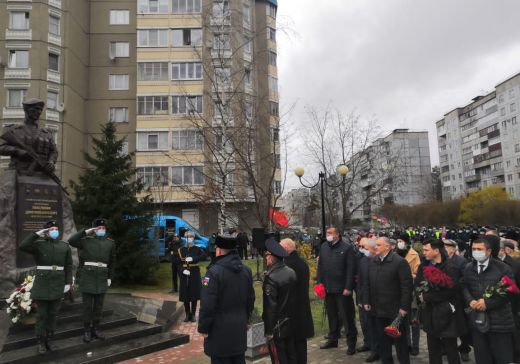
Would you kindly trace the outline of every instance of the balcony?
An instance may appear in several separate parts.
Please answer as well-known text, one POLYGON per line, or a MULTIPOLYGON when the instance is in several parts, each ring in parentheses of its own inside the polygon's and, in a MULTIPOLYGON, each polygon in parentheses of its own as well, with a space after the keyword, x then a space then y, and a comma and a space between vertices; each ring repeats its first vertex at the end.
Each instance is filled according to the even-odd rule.
POLYGON ((46 118, 47 120, 56 121, 60 121, 60 114, 58 111, 51 109, 46 109, 46 118))
POLYGON ((480 176, 479 174, 475 174, 475 175, 465 177, 466 184, 467 183, 469 183, 476 182, 480 180, 480 176))
POLYGON ((4 119, 13 118, 18 118, 22 119, 26 116, 25 115, 23 108, 8 108, 4 107, 3 110, 3 117, 4 119))
POLYGON ((450 187, 451 185, 451 181, 446 181, 442 183, 442 186, 445 187, 450 187))
POLYGON ((7 68, 5 71, 4 75, 5 79, 30 79, 31 77, 31 69, 29 68, 7 68))
POLYGON ((61 46, 61 36, 48 33, 48 42, 58 46, 61 46))
POLYGON ((15 29, 6 29, 6 33, 5 34, 6 40, 32 40, 32 30, 30 29, 25 30, 15 29))
POLYGON ((48 0, 49 7, 50 6, 52 6, 56 8, 61 9, 62 3, 62 1, 60 0, 48 0))
POLYGON ((61 81, 61 76, 59 72, 56 72, 51 70, 47 70, 47 81, 56 83, 60 83, 61 81))

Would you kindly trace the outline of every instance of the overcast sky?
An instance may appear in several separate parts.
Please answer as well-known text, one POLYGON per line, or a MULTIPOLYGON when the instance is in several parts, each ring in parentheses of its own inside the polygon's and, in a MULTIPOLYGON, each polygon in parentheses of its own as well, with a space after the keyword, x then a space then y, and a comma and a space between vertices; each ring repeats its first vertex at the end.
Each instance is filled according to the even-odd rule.
MULTIPOLYGON (((297 106, 291 117, 291 123, 302 130, 308 121, 304 108, 307 104, 324 108, 329 102, 346 113, 354 109, 365 117, 376 117, 385 131, 401 128, 429 131, 432 165, 438 164, 435 124, 446 113, 456 107, 465 105, 475 96, 493 90, 497 83, 520 71, 520 1, 513 0, 278 0, 278 25, 282 30, 277 33, 278 50, 279 89, 282 109, 296 102, 297 106)), ((303 146, 293 139, 288 169, 291 176, 296 165, 305 164, 303 146)), ((291 177, 288 188, 297 187, 297 180, 291 177)))

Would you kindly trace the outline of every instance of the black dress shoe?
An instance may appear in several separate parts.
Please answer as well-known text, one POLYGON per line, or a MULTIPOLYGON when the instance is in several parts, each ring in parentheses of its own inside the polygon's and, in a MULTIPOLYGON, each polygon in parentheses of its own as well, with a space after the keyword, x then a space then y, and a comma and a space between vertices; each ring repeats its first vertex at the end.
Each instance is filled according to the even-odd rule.
POLYGON ((194 323, 195 321, 196 323, 196 319, 193 315, 190 320, 190 321, 194 323))
POLYGON ((348 347, 346 354, 349 356, 353 355, 357 352, 356 351, 355 347, 350 347, 349 349, 348 347))
POLYGON ((89 328, 84 331, 83 340, 86 343, 88 343, 92 341, 91 332, 90 328, 89 328))
POLYGON ((336 341, 327 341, 327 342, 321 345, 320 348, 321 349, 337 348, 338 346, 338 342, 336 341))
POLYGON ((38 344, 37 353, 41 355, 47 353, 46 340, 45 336, 39 336, 38 339, 38 344))
POLYGON ((371 354, 370 356, 365 359, 365 362, 369 363, 377 361, 380 359, 379 355, 375 354, 371 354))
POLYGON ((410 352, 410 355, 414 356, 418 356, 419 352, 419 349, 417 348, 412 348, 410 352))
POLYGON ((364 346, 362 346, 358 348, 357 349, 356 351, 361 353, 362 352, 366 352, 370 350, 370 348, 367 348, 369 347, 362 345, 364 346))
POLYGON ((191 321, 189 316, 186 316, 186 318, 184 320, 185 324, 187 322, 190 322, 191 321))

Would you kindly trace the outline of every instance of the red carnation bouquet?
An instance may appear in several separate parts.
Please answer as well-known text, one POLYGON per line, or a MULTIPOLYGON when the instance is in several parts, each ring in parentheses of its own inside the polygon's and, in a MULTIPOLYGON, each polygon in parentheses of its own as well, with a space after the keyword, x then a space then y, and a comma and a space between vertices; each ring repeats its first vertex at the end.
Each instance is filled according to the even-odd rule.
POLYGON ((384 330, 385 334, 393 338, 398 338, 402 336, 402 334, 399 329, 399 327, 402 321, 403 317, 400 313, 398 315, 389 326, 385 327, 384 330))
POLYGON ((520 290, 515 283, 511 278, 507 276, 503 276, 499 282, 492 286, 487 287, 482 297, 488 299, 497 296, 505 296, 509 293, 510 294, 520 294, 520 290))
POLYGON ((318 298, 323 299, 324 299, 326 295, 326 291, 324 285, 320 283, 314 286, 314 292, 318 298))
POLYGON ((432 266, 423 266, 423 272, 424 280, 420 282, 420 283, 416 290, 417 295, 427 292, 431 290, 439 290, 443 288, 453 288, 453 281, 450 276, 445 273, 440 269, 436 267, 432 266))

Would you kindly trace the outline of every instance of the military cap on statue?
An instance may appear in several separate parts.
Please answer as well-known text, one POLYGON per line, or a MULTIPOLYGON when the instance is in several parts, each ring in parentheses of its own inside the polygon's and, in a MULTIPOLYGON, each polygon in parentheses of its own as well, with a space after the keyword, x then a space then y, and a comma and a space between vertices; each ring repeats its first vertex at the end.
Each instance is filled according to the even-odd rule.
POLYGON ((273 255, 279 258, 283 258, 289 256, 289 255, 285 250, 274 238, 270 238, 266 243, 266 249, 273 255))
POLYGON ((46 222, 43 226, 44 229, 48 229, 54 227, 59 227, 57 221, 53 220, 46 222))
POLYGON ((231 249, 235 249, 237 244, 237 241, 235 237, 227 236, 223 236, 217 235, 215 242, 216 246, 222 249, 226 249, 230 250, 231 249))
POLYGON ((104 226, 106 229, 107 225, 107 220, 103 218, 97 218, 99 219, 95 219, 92 224, 93 227, 97 227, 104 226))
POLYGON ((39 105, 43 107, 45 104, 45 102, 39 99, 35 98, 28 98, 30 99, 25 99, 22 103, 23 106, 26 106, 39 105))

